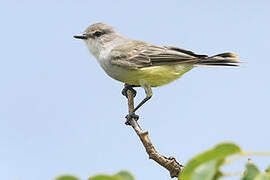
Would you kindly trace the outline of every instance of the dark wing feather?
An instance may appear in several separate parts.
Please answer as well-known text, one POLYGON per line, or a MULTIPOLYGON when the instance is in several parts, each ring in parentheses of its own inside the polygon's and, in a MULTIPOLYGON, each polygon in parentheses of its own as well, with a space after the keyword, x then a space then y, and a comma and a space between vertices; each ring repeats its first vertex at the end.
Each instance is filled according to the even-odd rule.
POLYGON ((183 63, 190 63, 195 64, 201 58, 207 58, 207 55, 198 55, 191 51, 186 50, 175 47, 165 46, 156 46, 152 45, 139 41, 131 41, 122 46, 117 47, 111 51, 111 63, 117 65, 125 67, 131 69, 136 69, 144 67, 156 66, 163 65, 169 65, 183 63))

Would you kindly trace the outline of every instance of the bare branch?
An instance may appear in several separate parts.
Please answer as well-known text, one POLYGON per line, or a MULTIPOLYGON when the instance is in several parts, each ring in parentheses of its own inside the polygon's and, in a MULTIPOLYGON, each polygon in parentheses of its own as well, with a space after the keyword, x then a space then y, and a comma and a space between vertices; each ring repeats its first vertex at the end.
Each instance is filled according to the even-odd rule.
MULTIPOLYGON (((151 159, 155 161, 162 166, 167 169, 170 173, 171 178, 176 177, 178 177, 179 174, 183 168, 183 166, 177 162, 175 158, 173 157, 166 157, 157 152, 157 150, 156 150, 151 142, 148 132, 149 131, 143 131, 135 119, 130 119, 128 123, 130 125, 131 125, 134 130, 139 137, 144 146, 146 151, 149 156, 149 159, 151 159)), ((128 90, 127 89, 128 103, 128 108, 129 112, 132 112, 134 108, 134 95, 132 91, 128 90)))

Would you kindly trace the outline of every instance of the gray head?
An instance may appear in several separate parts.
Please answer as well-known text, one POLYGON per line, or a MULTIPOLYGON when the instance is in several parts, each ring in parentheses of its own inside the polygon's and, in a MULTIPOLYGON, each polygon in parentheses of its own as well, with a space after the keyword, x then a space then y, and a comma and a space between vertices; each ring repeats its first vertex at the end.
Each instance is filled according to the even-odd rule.
POLYGON ((104 23, 96 23, 91 25, 82 33, 84 34, 74 35, 73 37, 78 39, 89 40, 103 40, 100 42, 106 41, 110 41, 112 37, 116 34, 117 34, 113 27, 110 26, 104 23))
POLYGON ((72 36, 75 38, 84 40, 89 50, 92 54, 96 56, 98 55, 100 50, 107 44, 111 44, 108 42, 111 42, 116 38, 119 36, 115 30, 114 29, 114 28, 104 23, 96 23, 91 25, 81 34, 72 36))

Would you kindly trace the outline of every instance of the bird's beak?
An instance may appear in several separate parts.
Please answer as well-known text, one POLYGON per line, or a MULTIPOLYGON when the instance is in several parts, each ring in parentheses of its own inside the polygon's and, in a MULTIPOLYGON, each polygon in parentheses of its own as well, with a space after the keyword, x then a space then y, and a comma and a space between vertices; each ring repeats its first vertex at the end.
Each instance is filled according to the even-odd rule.
POLYGON ((77 39, 88 39, 88 36, 85 34, 79 34, 72 36, 77 39))

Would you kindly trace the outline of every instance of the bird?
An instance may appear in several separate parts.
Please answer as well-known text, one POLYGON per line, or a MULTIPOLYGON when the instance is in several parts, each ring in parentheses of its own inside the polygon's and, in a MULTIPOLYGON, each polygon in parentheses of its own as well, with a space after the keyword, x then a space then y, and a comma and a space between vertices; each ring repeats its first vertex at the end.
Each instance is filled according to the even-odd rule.
POLYGON ((198 66, 231 66, 235 67, 239 66, 240 61, 238 59, 238 55, 230 52, 226 52, 211 56, 201 54, 197 54, 192 51, 177 47, 171 46, 166 46, 154 45, 143 41, 131 39, 119 34, 113 27, 107 24, 99 22, 91 25, 81 34, 74 35, 73 37, 84 41, 89 51, 97 60, 106 73, 108 75, 114 79, 124 83, 124 88, 121 93, 127 97, 127 90, 131 90, 136 96, 136 92, 132 87, 141 87, 145 90, 146 97, 126 116, 127 120, 133 118, 138 120, 139 116, 134 113, 153 96, 152 87, 156 87, 168 84, 181 77, 185 73, 198 66))

